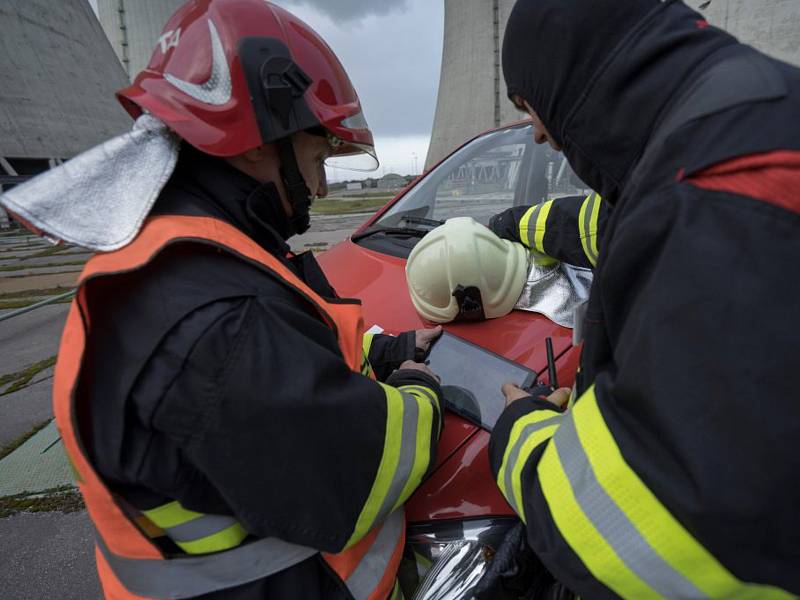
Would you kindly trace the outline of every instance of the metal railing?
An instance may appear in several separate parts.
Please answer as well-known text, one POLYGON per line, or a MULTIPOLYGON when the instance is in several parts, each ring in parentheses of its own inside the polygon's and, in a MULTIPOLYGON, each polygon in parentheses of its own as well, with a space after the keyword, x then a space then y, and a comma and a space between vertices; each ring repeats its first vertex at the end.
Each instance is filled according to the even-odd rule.
POLYGON ((46 299, 25 307, 17 309, 5 314, 0 315, 0 322, 22 315, 42 307, 47 306, 72 297, 76 292, 76 290, 71 290, 68 292, 55 296, 50 297, 46 299))

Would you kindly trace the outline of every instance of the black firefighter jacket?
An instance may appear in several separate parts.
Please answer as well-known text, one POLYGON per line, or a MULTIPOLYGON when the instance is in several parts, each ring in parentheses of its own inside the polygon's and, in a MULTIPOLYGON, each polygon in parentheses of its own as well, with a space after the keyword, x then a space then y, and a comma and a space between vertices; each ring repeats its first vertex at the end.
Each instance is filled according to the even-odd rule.
MULTIPOLYGON (((800 350, 800 70, 762 55, 711 26, 680 2, 649 0, 520 0, 514 10, 504 46, 504 66, 510 93, 519 93, 535 108, 581 178, 602 195, 606 213, 597 224, 599 252, 585 326, 586 332, 575 403, 565 414, 533 397, 518 401, 505 411, 492 436, 491 461, 501 490, 526 523, 530 545, 552 573, 583 598, 733 598, 788 598, 800 594, 800 451, 800 390, 797 385, 800 350), (765 175, 780 172, 783 185, 773 185, 765 175)), ((586 264, 579 212, 587 200, 574 198, 552 203, 545 246, 559 259, 586 264)), ((499 233, 517 241, 524 209, 498 216, 492 223, 499 233)))
MULTIPOLYGON (((172 245, 144 269, 88 289, 100 297, 93 301, 93 330, 81 387, 91 398, 91 457, 109 487, 142 512, 177 499, 186 510, 234 516, 253 537, 273 537, 333 553, 345 548, 369 495, 382 454, 387 419, 385 393, 381 384, 347 369, 333 333, 313 308, 283 284, 231 255, 199 244, 172 245)), ((176 171, 155 206, 155 214, 212 216, 234 225, 282 260, 287 251, 288 226, 273 185, 261 185, 221 160, 203 155, 184 145, 176 171)), ((233 599, 350 598, 349 593, 318 555, 273 576, 205 597, 233 599)), ((437 382, 416 371, 392 371, 415 355, 414 332, 396 337, 376 336, 369 357, 377 376, 393 386, 416 384, 440 393, 437 382)), ((286 262, 313 289, 327 298, 335 294, 309 252, 286 262)), ((427 449, 427 464, 432 465, 440 425, 437 406, 427 449)))

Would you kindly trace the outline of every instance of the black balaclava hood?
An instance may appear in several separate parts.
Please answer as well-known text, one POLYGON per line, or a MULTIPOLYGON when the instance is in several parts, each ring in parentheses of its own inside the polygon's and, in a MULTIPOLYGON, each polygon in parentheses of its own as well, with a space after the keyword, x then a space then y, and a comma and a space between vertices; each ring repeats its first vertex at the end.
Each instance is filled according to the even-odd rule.
POLYGON ((676 0, 518 0, 509 18, 503 46, 503 68, 509 96, 518 94, 534 108, 553 137, 562 146, 565 155, 578 176, 610 202, 615 202, 622 186, 645 146, 662 112, 692 77, 697 67, 719 48, 736 43, 732 36, 708 25, 702 16, 676 0))

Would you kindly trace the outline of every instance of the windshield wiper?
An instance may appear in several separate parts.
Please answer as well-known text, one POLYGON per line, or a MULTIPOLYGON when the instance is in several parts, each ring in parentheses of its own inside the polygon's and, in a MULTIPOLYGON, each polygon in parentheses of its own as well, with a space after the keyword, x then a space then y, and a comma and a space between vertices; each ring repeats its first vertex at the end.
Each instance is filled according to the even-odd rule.
POLYGON ((401 222, 432 226, 437 227, 445 224, 445 221, 441 220, 431 219, 407 215, 401 218, 401 222))
POLYGON ((428 234, 429 230, 420 229, 412 227, 400 227, 378 226, 374 226, 358 234, 352 236, 352 241, 356 242, 376 234, 382 233, 390 235, 402 235, 421 238, 428 234))

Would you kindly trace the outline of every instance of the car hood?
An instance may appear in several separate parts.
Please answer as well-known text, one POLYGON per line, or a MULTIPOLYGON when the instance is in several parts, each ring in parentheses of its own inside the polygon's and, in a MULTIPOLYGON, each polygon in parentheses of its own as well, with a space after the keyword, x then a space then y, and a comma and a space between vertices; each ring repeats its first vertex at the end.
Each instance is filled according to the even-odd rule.
MULTIPOLYGON (((434 472, 406 506, 410 521, 504 513, 508 514, 510 510, 494 485, 489 470, 487 454, 488 434, 452 413, 448 413, 439 444, 434 472)), ((420 317, 414 308, 406 286, 405 260, 366 249, 346 240, 318 256, 318 260, 333 286, 341 297, 361 299, 366 329, 376 325, 390 334, 435 326, 420 317)), ((513 311, 505 317, 477 323, 445 324, 445 329, 450 332, 540 373, 547 369, 545 338, 552 337, 556 356, 569 356, 572 349, 572 332, 535 313, 513 311)), ((562 379, 562 384, 572 383, 562 379)))

